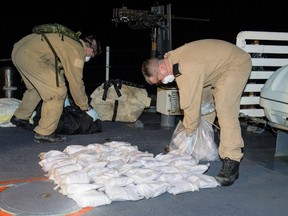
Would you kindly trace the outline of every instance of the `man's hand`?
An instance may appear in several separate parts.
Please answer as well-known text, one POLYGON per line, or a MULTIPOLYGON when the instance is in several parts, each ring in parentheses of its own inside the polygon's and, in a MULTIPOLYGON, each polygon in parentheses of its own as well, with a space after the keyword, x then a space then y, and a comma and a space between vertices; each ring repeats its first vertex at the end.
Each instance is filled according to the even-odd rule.
POLYGON ((99 116, 95 109, 91 108, 85 112, 89 115, 89 116, 93 118, 93 122, 95 122, 98 118, 99 120, 99 116))
POLYGON ((190 129, 185 129, 186 133, 187 138, 188 137, 192 137, 195 133, 196 132, 190 129))

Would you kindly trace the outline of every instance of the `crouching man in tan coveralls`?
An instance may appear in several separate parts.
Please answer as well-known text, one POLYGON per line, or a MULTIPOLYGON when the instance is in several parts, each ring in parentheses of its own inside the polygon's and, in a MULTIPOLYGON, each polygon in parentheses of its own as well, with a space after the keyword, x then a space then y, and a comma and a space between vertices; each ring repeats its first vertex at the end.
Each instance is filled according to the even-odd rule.
POLYGON ((63 109, 64 101, 67 95, 66 79, 69 84, 69 89, 75 104, 82 110, 92 117, 95 122, 98 115, 96 111, 89 106, 87 97, 83 81, 83 72, 84 62, 98 55, 101 51, 95 37, 90 36, 83 39, 76 40, 58 33, 53 33, 37 34, 33 33, 26 36, 14 45, 12 52, 12 59, 13 63, 21 75, 27 89, 24 94, 21 103, 10 120, 14 125, 29 129, 34 129, 35 133, 34 138, 35 142, 60 142, 67 139, 55 134, 63 109), (35 128, 29 124, 29 119, 38 104, 43 99, 40 122, 35 128))
POLYGON ((218 150, 221 159, 223 163, 222 168, 218 175, 215 177, 222 186, 229 186, 238 178, 240 161, 243 157, 243 152, 244 142, 242 138, 239 120, 240 101, 242 93, 250 74, 252 66, 250 54, 231 43, 219 40, 211 39, 205 39, 188 43, 174 50, 168 52, 164 55, 164 59, 151 58, 144 61, 142 65, 142 72, 146 80, 150 84, 157 84, 161 83, 166 84, 175 80, 179 89, 180 101, 180 105, 184 112, 183 124, 186 130, 186 135, 191 137, 198 126, 201 115, 201 105, 204 98, 211 97, 215 104, 215 112, 203 117, 213 123, 217 114, 220 130, 220 142, 218 150))

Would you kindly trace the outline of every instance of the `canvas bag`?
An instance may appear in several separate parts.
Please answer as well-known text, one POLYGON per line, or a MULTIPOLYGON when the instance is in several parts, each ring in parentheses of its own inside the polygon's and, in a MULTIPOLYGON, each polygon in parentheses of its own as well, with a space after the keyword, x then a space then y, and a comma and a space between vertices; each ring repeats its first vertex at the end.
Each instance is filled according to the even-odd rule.
POLYGON ((90 104, 98 113, 102 121, 110 121, 131 122, 135 122, 139 117, 143 113, 144 109, 149 107, 151 102, 151 98, 149 97, 146 89, 136 84, 118 79, 113 80, 109 80, 105 82, 99 86, 94 90, 90 96, 91 100, 90 104))

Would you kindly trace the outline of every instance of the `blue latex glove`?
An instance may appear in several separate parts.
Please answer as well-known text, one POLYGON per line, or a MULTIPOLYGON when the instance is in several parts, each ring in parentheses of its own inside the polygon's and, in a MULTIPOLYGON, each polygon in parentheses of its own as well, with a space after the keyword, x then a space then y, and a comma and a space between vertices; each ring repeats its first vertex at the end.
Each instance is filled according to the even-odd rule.
POLYGON ((64 107, 70 106, 71 105, 69 99, 66 97, 64 101, 64 107))
POLYGON ((93 122, 95 122, 98 118, 99 120, 99 116, 95 109, 91 108, 87 111, 86 112, 89 116, 93 118, 93 122))

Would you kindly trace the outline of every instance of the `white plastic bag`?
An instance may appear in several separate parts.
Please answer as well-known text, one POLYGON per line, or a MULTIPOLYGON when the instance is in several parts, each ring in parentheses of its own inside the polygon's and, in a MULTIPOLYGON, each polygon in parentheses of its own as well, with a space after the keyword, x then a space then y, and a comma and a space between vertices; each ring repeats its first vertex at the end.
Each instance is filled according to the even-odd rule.
POLYGON ((212 125, 205 119, 202 116, 200 122, 199 126, 193 135, 189 137, 186 136, 186 132, 181 119, 173 133, 169 146, 169 152, 180 154, 184 154, 191 155, 193 159, 200 161, 212 161, 219 160, 218 151, 217 146, 214 140, 214 133, 212 125))

